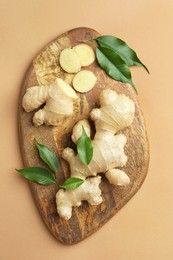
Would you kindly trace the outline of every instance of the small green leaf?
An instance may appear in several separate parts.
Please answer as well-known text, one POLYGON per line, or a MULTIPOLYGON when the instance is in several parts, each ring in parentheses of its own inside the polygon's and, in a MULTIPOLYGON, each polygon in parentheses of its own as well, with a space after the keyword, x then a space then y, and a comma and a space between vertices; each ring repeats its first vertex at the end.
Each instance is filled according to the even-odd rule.
POLYGON ((104 35, 97 38, 96 39, 100 46, 109 48, 111 49, 120 55, 123 60, 125 61, 128 66, 143 66, 149 74, 149 71, 145 65, 141 62, 137 56, 136 52, 128 46, 125 42, 120 39, 113 36, 108 35, 104 35))
POLYGON ((40 144, 35 138, 35 144, 38 150, 39 150, 39 154, 41 158, 49 167, 51 169, 55 172, 53 173, 57 173, 58 169, 58 160, 56 154, 51 151, 47 146, 40 144))
POLYGON ((67 190, 71 190, 75 189, 80 186, 84 183, 84 180, 79 178, 71 178, 67 179, 61 186, 60 184, 60 187, 65 189, 67 190))
POLYGON ((27 179, 31 181, 34 181, 40 184, 45 185, 50 185, 55 183, 55 176, 48 170, 44 168, 31 166, 32 167, 27 167, 23 169, 16 169, 16 171, 20 173, 22 175, 27 179))
POLYGON ((87 135, 83 126, 82 127, 82 134, 78 141, 77 146, 77 152, 80 159, 85 165, 89 165, 90 161, 92 160, 93 154, 93 148, 92 141, 87 135))
POLYGON ((125 62, 116 52, 106 47, 97 47, 96 50, 96 56, 98 61, 100 65, 107 73, 110 77, 116 80, 121 82, 125 82, 131 84, 135 90, 137 93, 137 91, 131 79, 131 74, 127 64, 125 62))

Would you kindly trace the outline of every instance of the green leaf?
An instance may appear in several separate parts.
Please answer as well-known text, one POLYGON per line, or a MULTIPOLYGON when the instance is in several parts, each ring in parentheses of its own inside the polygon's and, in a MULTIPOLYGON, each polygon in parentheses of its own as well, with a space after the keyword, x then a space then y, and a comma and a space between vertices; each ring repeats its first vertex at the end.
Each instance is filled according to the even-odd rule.
POLYGON ((93 148, 92 141, 87 135, 83 126, 82 127, 82 134, 78 141, 77 146, 77 152, 80 159, 85 165, 89 165, 90 161, 92 160, 93 154, 93 148))
POLYGON ((27 167, 23 169, 16 169, 16 171, 20 173, 22 175, 27 179, 31 181, 34 181, 40 184, 45 185, 50 185, 55 183, 55 176, 48 170, 44 168, 31 166, 32 167, 27 167))
POLYGON ((131 84, 135 90, 137 93, 137 91, 131 79, 131 74, 127 64, 125 62, 116 52, 106 47, 97 47, 96 50, 96 55, 98 62, 100 65, 107 73, 110 77, 118 81, 125 82, 131 84))
POLYGON ((72 190, 75 189, 80 186, 84 183, 84 180, 79 178, 71 178, 67 179, 61 186, 60 184, 60 187, 68 190, 72 190))
POLYGON ((111 49, 120 55, 123 60, 125 61, 128 66, 143 66, 149 74, 149 71, 145 65, 141 62, 137 56, 136 52, 128 46, 125 42, 118 38, 117 38, 113 36, 106 35, 96 38, 96 40, 100 46, 109 48, 111 49))
POLYGON ((39 150, 39 154, 42 160, 48 165, 50 169, 52 169, 55 174, 58 170, 58 160, 56 154, 51 151, 47 146, 40 144, 35 138, 35 144, 38 150, 39 150))

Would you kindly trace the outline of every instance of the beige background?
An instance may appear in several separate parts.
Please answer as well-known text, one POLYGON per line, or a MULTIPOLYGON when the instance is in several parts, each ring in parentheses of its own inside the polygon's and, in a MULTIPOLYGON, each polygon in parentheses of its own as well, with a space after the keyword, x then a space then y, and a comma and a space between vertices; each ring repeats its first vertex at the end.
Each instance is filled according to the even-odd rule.
POLYGON ((173 260, 173 254, 173 136, 173 87, 172 83, 173 67, 172 63, 173 57, 173 0, 167 0, 82 0, 48 0, 0 0, 0 119, 1 138, 0 145, 0 164, 1 168, 0 185, 0 260, 47 260, 64 259, 101 260, 106 259, 131 260, 173 260), (22 167, 17 128, 18 99, 23 78, 32 58, 50 41, 67 30, 81 26, 85 26, 93 28, 103 34, 111 34, 123 39, 136 50, 140 58, 148 67, 151 74, 149 75, 141 68, 132 68, 133 79, 139 91, 139 99, 145 116, 150 142, 151 159, 148 175, 141 189, 136 195, 121 211, 96 233, 84 241, 74 246, 64 246, 55 240, 48 231, 40 218, 32 198, 30 190, 26 181, 15 173, 14 168, 22 167))

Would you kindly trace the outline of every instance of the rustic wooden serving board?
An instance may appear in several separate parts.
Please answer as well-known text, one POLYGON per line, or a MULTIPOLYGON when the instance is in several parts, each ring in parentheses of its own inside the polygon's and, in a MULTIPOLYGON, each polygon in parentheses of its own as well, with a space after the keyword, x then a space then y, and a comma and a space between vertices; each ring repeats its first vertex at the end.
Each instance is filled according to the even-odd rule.
MULTIPOLYGON (((34 138, 54 151, 60 159, 60 168, 56 177, 56 184, 49 186, 43 186, 33 182, 29 182, 38 209, 45 223, 53 235, 61 242, 65 244, 74 244, 84 239, 94 233, 123 207, 139 189, 143 182, 147 173, 149 158, 148 143, 144 120, 138 103, 136 94, 131 86, 113 80, 100 68, 96 62, 88 67, 89 70, 93 71, 97 78, 97 83, 93 90, 86 94, 79 94, 79 102, 75 105, 74 114, 70 117, 63 120, 57 127, 41 126, 37 128, 33 126, 32 119, 34 112, 26 113, 22 107, 21 102, 26 89, 35 85, 47 85, 53 82, 56 77, 61 77, 70 83, 72 75, 68 75, 60 68, 58 58, 61 50, 67 47, 74 46, 80 43, 80 40, 97 37, 100 34, 90 28, 76 28, 63 34, 50 43, 36 56, 27 73, 21 91, 21 99, 19 113, 20 143, 24 166, 45 166, 39 157, 38 152, 34 144, 34 138), (74 208, 72 218, 68 221, 59 217, 56 210, 55 196, 59 186, 69 175, 69 171, 68 164, 61 157, 62 150, 66 147, 73 145, 70 137, 73 126, 79 120, 83 118, 87 118, 92 108, 99 106, 99 93, 106 88, 110 88, 115 90, 119 93, 123 93, 130 97, 135 103, 135 117, 131 126, 122 131, 127 136, 127 143, 125 147, 125 152, 128 157, 128 161, 126 165, 123 169, 128 175, 131 181, 129 186, 125 187, 117 187, 110 185, 103 175, 101 186, 103 202, 100 206, 90 206, 87 202, 83 202, 82 206, 74 208)), ((94 49, 96 43, 92 43, 94 49)))

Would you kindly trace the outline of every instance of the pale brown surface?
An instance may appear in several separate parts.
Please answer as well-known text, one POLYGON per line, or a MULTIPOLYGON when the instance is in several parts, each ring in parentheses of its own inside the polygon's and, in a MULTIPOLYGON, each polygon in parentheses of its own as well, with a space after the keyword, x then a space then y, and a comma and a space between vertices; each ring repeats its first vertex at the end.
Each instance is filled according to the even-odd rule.
POLYGON ((116 258, 122 260, 131 259, 135 260, 142 259, 172 260, 173 256, 173 209, 172 205, 173 195, 173 162, 172 158, 173 150, 172 145, 173 141, 172 132, 173 128, 172 75, 172 54, 173 38, 172 33, 173 15, 173 1, 146 0, 136 1, 98 1, 98 3, 91 1, 48 1, 18 1, 0 0, 0 35, 1 101, 0 105, 1 117, 1 168, 0 203, 1 207, 0 222, 0 260, 61 259, 82 259, 87 260, 92 258, 98 260, 116 258), (86 26, 94 28, 103 34, 113 34, 123 39, 137 51, 142 60, 148 67, 150 71, 150 76, 141 68, 132 68, 134 81, 139 91, 139 98, 146 121, 149 135, 151 156, 149 172, 143 186, 135 196, 123 209, 95 234, 79 244, 70 247, 61 245, 50 234, 43 223, 33 202, 30 190, 25 180, 15 174, 14 167, 21 168, 22 162, 20 154, 17 127, 17 112, 19 92, 24 75, 32 59, 41 48, 57 36, 65 31, 78 26, 86 26))

